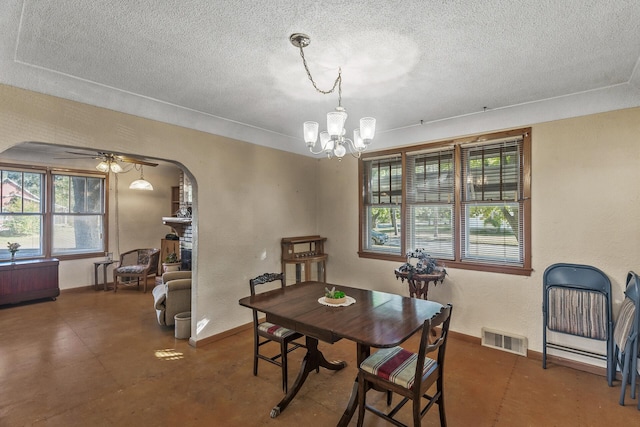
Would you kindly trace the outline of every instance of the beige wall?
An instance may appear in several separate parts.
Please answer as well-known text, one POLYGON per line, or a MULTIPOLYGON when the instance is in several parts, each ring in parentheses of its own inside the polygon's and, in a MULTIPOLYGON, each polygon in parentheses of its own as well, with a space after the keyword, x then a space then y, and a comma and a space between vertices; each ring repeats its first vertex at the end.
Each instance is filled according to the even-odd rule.
MULTIPOLYGON (((542 351, 542 275, 546 267, 557 262, 583 263, 593 265, 603 270, 611 278, 614 295, 614 314, 622 301, 627 270, 640 271, 640 205, 638 185, 640 181, 640 108, 636 108, 577 118, 532 125, 532 253, 533 275, 527 277, 451 269, 444 284, 430 289, 429 298, 442 302, 453 302, 452 330, 479 337, 483 326, 525 336, 532 350, 542 351)), ((408 295, 407 286, 394 278, 393 270, 399 263, 358 258, 358 201, 357 160, 347 157, 341 162, 322 160, 320 170, 320 211, 318 229, 328 237, 327 246, 330 256, 327 269, 329 281, 408 295)), ((592 342, 584 342, 586 348, 592 348, 592 342)))
MULTIPOLYGON (((317 160, 0 85, 0 152, 20 142, 32 140, 81 147, 90 147, 173 160, 183 165, 195 177, 195 255, 194 330, 199 340, 250 321, 249 311, 238 306, 237 300, 248 293, 248 278, 267 271, 279 271, 280 237, 317 233, 327 237, 328 281, 406 294, 407 288, 392 276, 396 263, 358 258, 357 161, 349 156, 342 160, 317 160)), ((627 270, 640 270, 639 218, 640 208, 637 184, 640 180, 640 108, 533 125, 532 205, 533 275, 526 277, 450 269, 446 282, 430 290, 431 299, 454 304, 453 330, 478 337, 482 326, 526 336, 531 349, 541 351, 541 286, 543 270, 553 262, 587 263, 603 269, 613 281, 615 312, 620 304, 627 270)), ((82 268, 92 269, 89 260, 82 268)))
MULTIPOLYGON (((194 176, 194 233, 195 237, 194 252, 195 291, 193 297, 193 337, 198 340, 251 321, 250 311, 238 305, 238 299, 248 294, 248 278, 269 271, 280 271, 280 237, 317 232, 317 200, 315 192, 317 160, 229 139, 6 86, 0 84, 0 153, 24 141, 37 141, 73 147, 86 147, 171 160, 183 165, 194 176)), ((159 219, 168 213, 149 212, 130 221, 121 212, 132 207, 131 199, 122 194, 120 228, 137 241, 154 242, 170 230, 159 219), (138 221, 145 217, 158 226, 143 227, 138 221)), ((60 268, 62 281, 76 271, 93 272, 92 260, 62 262, 60 268)), ((124 251, 126 244, 122 240, 120 246, 124 251)), ((169 201, 168 194, 163 204, 169 201)))

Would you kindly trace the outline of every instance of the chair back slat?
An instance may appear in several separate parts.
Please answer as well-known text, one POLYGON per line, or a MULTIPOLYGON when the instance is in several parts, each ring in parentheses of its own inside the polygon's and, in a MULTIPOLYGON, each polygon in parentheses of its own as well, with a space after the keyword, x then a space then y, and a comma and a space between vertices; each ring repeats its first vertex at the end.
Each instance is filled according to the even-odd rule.
POLYGON ((426 320, 423 324, 416 368, 415 383, 418 384, 414 386, 418 390, 420 389, 419 385, 422 378, 422 374, 425 362, 425 358, 428 354, 438 350, 437 360, 438 364, 438 369, 442 371, 444 362, 444 356, 449 329, 450 320, 453 307, 450 303, 445 306, 443 306, 439 312, 431 318, 426 320), (429 342, 431 331, 440 326, 440 333, 433 342, 429 342))
POLYGON ((282 289, 285 287, 284 278, 284 273, 265 273, 249 281, 251 294, 253 297, 256 293, 256 286, 280 280, 282 289))

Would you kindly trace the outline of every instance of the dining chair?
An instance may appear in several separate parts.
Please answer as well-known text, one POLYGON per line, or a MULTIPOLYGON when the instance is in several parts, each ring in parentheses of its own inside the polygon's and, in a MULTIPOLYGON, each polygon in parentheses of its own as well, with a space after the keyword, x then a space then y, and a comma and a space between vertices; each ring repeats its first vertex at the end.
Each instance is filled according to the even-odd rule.
MULTIPOLYGON (((441 426, 446 426, 443 385, 445 352, 452 309, 452 305, 448 304, 441 309, 439 313, 424 322, 421 332, 421 338, 418 353, 414 353, 398 346, 391 348, 381 349, 364 360, 360 365, 358 375, 358 389, 359 409, 357 426, 362 427, 366 410, 398 426, 407 426, 394 417, 399 411, 410 399, 412 402, 413 426, 420 426, 422 418, 434 404, 438 404, 440 422, 441 426), (393 392, 403 396, 402 400, 387 413, 366 404, 366 392, 371 388, 381 391, 393 392), (436 382, 436 389, 433 395, 426 394, 427 390, 436 382), (430 359, 427 354, 437 351, 436 359, 430 359), (440 332, 434 337, 429 334, 438 327, 440 332), (422 408, 422 398, 428 399, 426 405, 422 408)), ((387 399, 387 405, 391 405, 391 400, 387 399)))
MULTIPOLYGON (((258 360, 260 359, 281 367, 282 371, 282 386, 285 393, 288 391, 287 358, 288 353, 300 347, 306 347, 302 344, 294 341, 304 335, 278 325, 259 319, 259 312, 253 309, 254 341, 253 375, 257 377, 258 369, 258 360), (279 353, 272 356, 266 355, 260 352, 260 348, 271 341, 279 344, 280 348, 279 353)), ((280 281, 280 287, 285 288, 284 273, 266 273, 249 280, 251 296, 256 296, 256 286, 267 284, 271 282, 280 281)))

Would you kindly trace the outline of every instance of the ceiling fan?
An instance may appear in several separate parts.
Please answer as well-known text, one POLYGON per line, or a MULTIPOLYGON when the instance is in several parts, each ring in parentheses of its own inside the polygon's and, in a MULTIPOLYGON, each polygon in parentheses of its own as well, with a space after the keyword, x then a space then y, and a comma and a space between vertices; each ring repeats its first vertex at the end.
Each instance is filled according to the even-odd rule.
POLYGON ((94 159, 101 162, 95 167, 102 172, 106 172, 110 170, 115 173, 123 172, 123 168, 119 164, 119 162, 124 163, 129 163, 139 165, 155 167, 159 165, 157 163, 149 162, 140 158, 126 156, 113 153, 99 151, 95 153, 67 151, 65 152, 78 157, 59 157, 56 159, 69 159, 81 157, 94 159))

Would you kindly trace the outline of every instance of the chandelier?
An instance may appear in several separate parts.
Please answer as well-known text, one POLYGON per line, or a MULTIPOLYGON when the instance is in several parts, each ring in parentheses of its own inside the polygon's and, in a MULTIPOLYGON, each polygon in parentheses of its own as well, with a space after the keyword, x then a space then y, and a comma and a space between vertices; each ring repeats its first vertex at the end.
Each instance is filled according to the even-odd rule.
POLYGON ((289 38, 291 43, 300 50, 300 54, 308 77, 316 91, 322 94, 331 94, 338 88, 338 105, 334 111, 327 113, 327 130, 318 133, 319 129, 319 122, 309 121, 303 123, 303 134, 306 145, 312 154, 327 154, 329 159, 335 155, 340 161, 347 151, 347 147, 354 157, 359 158, 361 153, 366 150, 374 137, 375 131, 376 119, 371 117, 360 118, 360 128, 353 131, 353 139, 347 138, 344 126, 348 116, 345 109, 341 104, 342 91, 341 86, 341 69, 339 68, 338 75, 331 89, 326 91, 318 88, 310 72, 305 58, 303 49, 310 44, 310 38, 306 34, 294 33, 289 38), (319 152, 314 150, 319 135, 320 139, 319 152))

